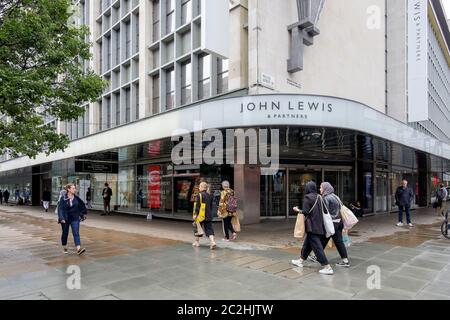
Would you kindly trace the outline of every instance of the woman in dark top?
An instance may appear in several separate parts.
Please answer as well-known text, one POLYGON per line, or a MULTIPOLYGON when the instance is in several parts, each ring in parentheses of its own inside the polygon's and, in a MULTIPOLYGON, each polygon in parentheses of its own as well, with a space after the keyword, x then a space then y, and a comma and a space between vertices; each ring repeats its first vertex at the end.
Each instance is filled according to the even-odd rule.
MULTIPOLYGON (((333 241, 343 261, 338 263, 335 265, 342 267, 350 267, 350 263, 348 259, 348 255, 343 239, 343 232, 344 226, 340 212, 342 202, 337 195, 335 195, 333 186, 328 182, 323 182, 320 186, 320 192, 328 209, 333 221, 335 232, 332 236, 333 241)), ((328 240, 323 243, 324 248, 328 240)))
MULTIPOLYGON (((206 182, 202 182, 199 186, 199 192, 196 196, 194 207, 193 217, 194 221, 197 219, 202 205, 203 203, 205 210, 205 219, 202 221, 200 223, 205 235, 210 239, 210 249, 216 249, 216 244, 214 238, 214 232, 212 224, 213 217, 212 210, 212 201, 213 199, 211 195, 207 192, 208 186, 206 182)), ((199 237, 196 236, 193 244, 194 248, 199 246, 199 237)))
POLYGON ((62 234, 61 239, 62 245, 64 249, 64 253, 67 254, 68 252, 67 246, 67 242, 69 231, 69 227, 71 227, 74 240, 77 250, 78 255, 85 253, 85 248, 81 248, 80 237, 79 233, 80 221, 85 221, 87 212, 84 202, 76 195, 76 188, 74 184, 70 184, 65 187, 67 192, 65 196, 61 199, 58 208, 58 223, 60 223, 62 228, 62 234))
POLYGON ((294 210, 305 215, 305 227, 306 235, 301 252, 301 257, 297 260, 292 260, 291 263, 299 267, 303 267, 303 263, 308 257, 312 250, 313 251, 318 261, 323 267, 318 273, 332 275, 333 271, 327 259, 322 245, 325 240, 325 229, 323 221, 323 210, 321 196, 317 194, 317 185, 311 181, 305 185, 305 196, 303 200, 303 204, 301 212, 296 206, 294 210))

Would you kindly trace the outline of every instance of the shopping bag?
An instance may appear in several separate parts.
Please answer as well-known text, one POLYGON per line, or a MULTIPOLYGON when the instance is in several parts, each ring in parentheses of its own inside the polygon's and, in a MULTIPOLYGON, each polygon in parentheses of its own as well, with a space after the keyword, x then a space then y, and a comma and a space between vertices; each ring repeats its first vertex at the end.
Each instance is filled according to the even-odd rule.
POLYGON ((333 241, 331 237, 328 242, 326 247, 329 248, 333 248, 333 241))
MULTIPOLYGON (((206 217, 205 210, 206 212, 206 203, 203 203, 201 193, 199 193, 200 202, 200 206, 198 214, 196 219, 195 220, 196 222, 200 222, 199 223, 204 221, 206 217)), ((195 217, 196 209, 197 202, 194 203, 193 212, 193 217, 195 217)))
POLYGON ((346 247, 350 247, 351 243, 348 233, 348 231, 347 230, 343 230, 343 240, 344 244, 346 247))
POLYGON ((203 228, 202 228, 200 223, 196 221, 195 220, 192 224, 194 232, 194 236, 198 237, 202 237, 204 234, 203 228))
POLYGON ((335 195, 334 194, 335 198, 339 201, 341 207, 340 212, 344 227, 345 230, 350 230, 353 226, 357 224, 359 220, 357 218, 351 210, 344 205, 343 204, 341 200, 335 195))
POLYGON ((236 216, 233 216, 231 221, 233 228, 235 232, 239 232, 241 231, 240 220, 239 222, 239 218, 236 214, 236 216))
POLYGON ((335 231, 333 222, 331 216, 325 203, 322 197, 320 196, 318 196, 320 199, 322 205, 323 223, 325 228, 326 234, 326 238, 328 238, 334 235, 335 231))
POLYGON ((304 214, 300 213, 298 213, 294 230, 294 237, 300 239, 304 237, 305 233, 305 219, 304 214))

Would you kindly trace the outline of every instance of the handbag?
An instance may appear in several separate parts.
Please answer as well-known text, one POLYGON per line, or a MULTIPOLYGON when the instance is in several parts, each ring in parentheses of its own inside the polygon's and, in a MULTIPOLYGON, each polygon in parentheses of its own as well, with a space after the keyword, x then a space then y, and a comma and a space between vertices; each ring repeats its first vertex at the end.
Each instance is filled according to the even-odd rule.
POLYGON ((192 224, 194 232, 194 236, 198 237, 202 237, 204 234, 203 228, 202 228, 200 223, 196 221, 195 220, 192 224))
POLYGON ((325 228, 326 234, 326 238, 328 238, 335 234, 335 231, 333 222, 331 216, 325 203, 322 197, 319 195, 322 207, 323 223, 325 228), (324 212, 323 208, 325 208, 326 212, 324 212))
POLYGON ((231 221, 233 228, 235 232, 241 232, 241 228, 239 219, 240 218, 236 215, 232 217, 231 221))
POLYGON ((338 196, 334 195, 337 200, 338 200, 341 207, 340 212, 342 220, 344 225, 344 229, 347 230, 351 229, 354 225, 356 225, 359 221, 352 211, 344 205, 338 196))
POLYGON ((305 233, 305 218, 303 214, 302 213, 298 213, 294 230, 294 238, 298 238, 300 239, 304 237, 305 233))
MULTIPOLYGON (((197 222, 202 222, 205 220, 206 216, 205 217, 206 204, 202 202, 202 197, 201 193, 199 193, 200 201, 200 205, 199 212, 196 219, 194 220, 197 222)), ((195 215, 197 202, 194 203, 193 214, 193 218, 195 215)))

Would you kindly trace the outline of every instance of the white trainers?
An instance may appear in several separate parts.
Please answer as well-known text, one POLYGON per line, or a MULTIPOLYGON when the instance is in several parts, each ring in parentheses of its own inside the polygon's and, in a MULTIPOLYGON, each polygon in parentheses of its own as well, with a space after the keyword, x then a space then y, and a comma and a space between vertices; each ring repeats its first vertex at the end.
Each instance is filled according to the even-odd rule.
POLYGON ((402 222, 398 222, 396 225, 399 227, 402 227, 403 225, 403 223, 402 222))
POLYGON ((324 268, 319 271, 320 274, 329 275, 333 275, 334 273, 333 269, 331 268, 324 268))
POLYGON ((410 227, 413 227, 413 224, 412 223, 408 223, 409 228, 410 227))
POLYGON ((298 267, 302 268, 303 266, 303 260, 301 259, 297 259, 299 260, 291 260, 291 264, 292 264, 298 267))

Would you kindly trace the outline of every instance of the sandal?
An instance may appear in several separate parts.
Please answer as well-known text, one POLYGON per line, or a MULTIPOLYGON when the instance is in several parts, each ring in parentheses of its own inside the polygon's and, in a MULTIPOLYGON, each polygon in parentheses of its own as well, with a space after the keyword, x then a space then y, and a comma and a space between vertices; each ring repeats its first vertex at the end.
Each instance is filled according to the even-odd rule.
POLYGON ((233 235, 231 239, 232 240, 236 240, 237 238, 237 234, 235 233, 233 233, 233 235))
POLYGON ((211 251, 212 250, 216 249, 216 243, 212 243, 210 247, 211 251))

